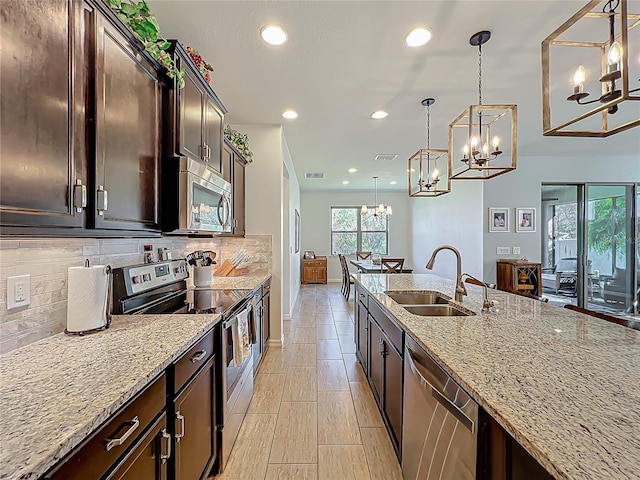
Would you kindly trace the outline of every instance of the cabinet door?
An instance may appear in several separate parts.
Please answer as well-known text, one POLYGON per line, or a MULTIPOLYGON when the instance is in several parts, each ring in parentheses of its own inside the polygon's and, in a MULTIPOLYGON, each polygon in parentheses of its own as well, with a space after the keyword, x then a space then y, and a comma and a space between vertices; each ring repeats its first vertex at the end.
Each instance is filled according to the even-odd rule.
POLYGON ((310 264, 304 261, 303 266, 303 283, 313 283, 315 280, 315 268, 312 263, 310 264))
POLYGON ((403 403, 403 358, 385 339, 384 344, 384 413, 386 414, 391 430, 391 435, 396 451, 398 451, 402 443, 402 425, 403 403))
POLYGON ((327 281, 327 270, 326 263, 322 263, 321 265, 316 267, 316 280, 317 282, 326 283, 327 281))
POLYGON ((161 417, 157 420, 148 432, 141 438, 137 444, 126 457, 122 460, 114 471, 105 478, 105 480, 167 480, 167 458, 170 451, 170 445, 171 437, 166 430, 166 414, 163 413, 161 417))
POLYGON ((381 407, 383 404, 383 390, 384 356, 382 355, 383 343, 383 335, 380 328, 372 319, 369 315, 369 353, 370 357, 369 372, 369 376, 375 398, 381 407))
POLYGON ((367 309, 363 306, 361 302, 356 302, 356 307, 357 311, 356 316, 356 329, 355 336, 357 352, 356 352, 359 360, 362 365, 366 374, 368 371, 368 349, 369 343, 368 336, 369 326, 367 309))
POLYGON ((78 179, 86 186, 86 153, 84 117, 86 74, 84 69, 83 16, 81 2, 37 0, 2 0, 0 5, 0 76, 3 82, 0 91, 0 159, 0 209, 2 226, 83 227, 85 218, 84 212, 77 213, 73 207, 74 185, 78 179))
POLYGON ((263 324, 262 328, 263 334, 263 351, 266 351, 268 341, 270 337, 270 292, 267 292, 263 298, 263 313, 262 320, 263 324))
POLYGON ((159 230, 158 187, 160 152, 161 87, 156 74, 147 61, 138 55, 136 50, 126 38, 105 18, 97 14, 96 97, 96 190, 94 194, 95 228, 138 230, 159 230), (108 193, 100 194, 101 186, 108 193))
POLYGON ((233 229, 234 235, 245 236, 245 165, 243 160, 234 155, 233 186, 233 229))
POLYGON ((231 183, 232 181, 233 153, 233 152, 230 146, 228 146, 226 142, 223 142, 222 159, 222 177, 227 181, 231 183))
POLYGON ((203 135, 204 115, 203 106, 204 92, 195 75, 189 68, 185 67, 184 62, 180 63, 185 69, 184 87, 178 90, 177 97, 179 107, 178 122, 178 149, 180 154, 196 159, 200 159, 204 160, 205 154, 203 147, 203 135))
POLYGON ((209 167, 222 174, 222 139, 223 115, 213 99, 205 95, 204 110, 204 142, 207 150, 206 154, 209 167))
POLYGON ((202 478, 208 474, 216 454, 215 443, 215 406, 214 402, 215 394, 214 390, 215 386, 215 354, 179 396, 175 400, 174 436, 175 440, 175 473, 177 479, 196 480, 202 478))

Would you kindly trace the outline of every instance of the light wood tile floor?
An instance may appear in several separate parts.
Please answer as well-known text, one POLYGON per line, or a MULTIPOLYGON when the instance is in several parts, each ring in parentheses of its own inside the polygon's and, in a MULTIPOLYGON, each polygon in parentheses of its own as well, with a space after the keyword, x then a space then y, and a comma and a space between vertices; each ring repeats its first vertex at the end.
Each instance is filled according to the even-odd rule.
POLYGON ((226 471, 214 480, 234 480, 247 478, 253 480, 349 480, 403 480, 400 467, 364 373, 355 355, 353 323, 353 301, 345 302, 338 284, 301 286, 298 300, 290 321, 284 322, 285 341, 282 349, 271 347, 263 360, 256 378, 253 399, 233 450, 226 471))

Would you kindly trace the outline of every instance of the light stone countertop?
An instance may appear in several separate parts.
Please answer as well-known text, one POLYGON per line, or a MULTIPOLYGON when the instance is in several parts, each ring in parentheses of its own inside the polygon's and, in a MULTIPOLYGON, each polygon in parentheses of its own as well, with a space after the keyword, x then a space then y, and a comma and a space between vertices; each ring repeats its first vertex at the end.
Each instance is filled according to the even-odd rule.
MULTIPOLYGON (((85 336, 56 335, 0 356, 0 479, 35 479, 45 473, 128 401, 138 393, 193 345, 205 333, 219 322, 220 314, 186 315, 156 315, 114 316, 110 329, 85 336)), ((214 277, 212 288, 223 288, 252 290, 269 278, 272 274, 258 274, 238 277, 214 277)))
POLYGON ((640 332, 572 311, 501 291, 489 290, 490 299, 496 303, 496 313, 481 313, 483 288, 466 284, 469 295, 463 299, 463 306, 477 313, 472 317, 427 317, 410 314, 383 292, 390 290, 432 290, 453 297, 454 282, 434 275, 405 274, 389 275, 353 275, 379 304, 508 432, 555 477, 561 479, 640 479, 640 332))

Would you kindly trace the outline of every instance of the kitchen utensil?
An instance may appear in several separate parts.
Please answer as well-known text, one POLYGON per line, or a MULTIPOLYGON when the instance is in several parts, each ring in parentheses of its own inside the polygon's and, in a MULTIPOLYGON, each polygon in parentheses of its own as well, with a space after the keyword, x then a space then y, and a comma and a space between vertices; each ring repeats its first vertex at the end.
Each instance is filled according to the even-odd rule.
POLYGON ((212 282, 212 270, 211 266, 194 266, 194 285, 197 287, 207 287, 211 286, 212 282))

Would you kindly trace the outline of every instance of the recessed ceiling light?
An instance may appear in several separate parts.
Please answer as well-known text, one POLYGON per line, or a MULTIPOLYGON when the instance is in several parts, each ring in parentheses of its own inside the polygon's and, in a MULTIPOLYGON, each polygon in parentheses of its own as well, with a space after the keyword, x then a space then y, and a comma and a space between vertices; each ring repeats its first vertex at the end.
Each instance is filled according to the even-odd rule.
POLYGON ((287 34, 283 28, 279 26, 275 25, 267 25, 261 28, 261 36, 265 42, 269 44, 278 46, 284 44, 287 40, 287 34))
POLYGON ((372 119, 383 119, 387 117, 388 115, 387 111, 379 110, 372 113, 371 116, 372 119))
POLYGON ((295 111, 290 109, 283 112, 282 113, 282 117, 283 117, 290 120, 295 119, 298 117, 298 113, 295 111))
POLYGON ((432 36, 431 30, 424 28, 416 28, 409 32, 405 37, 405 44, 410 47, 418 47, 423 46, 429 42, 432 36))
POLYGON ((348 171, 350 173, 354 173, 358 171, 356 168, 349 168, 348 171))
POLYGON ((392 185, 396 185, 397 183, 397 181, 391 181, 390 184, 392 185))
POLYGON ((350 182, 346 180, 341 182, 343 183, 341 184, 346 185, 350 183, 350 182))

